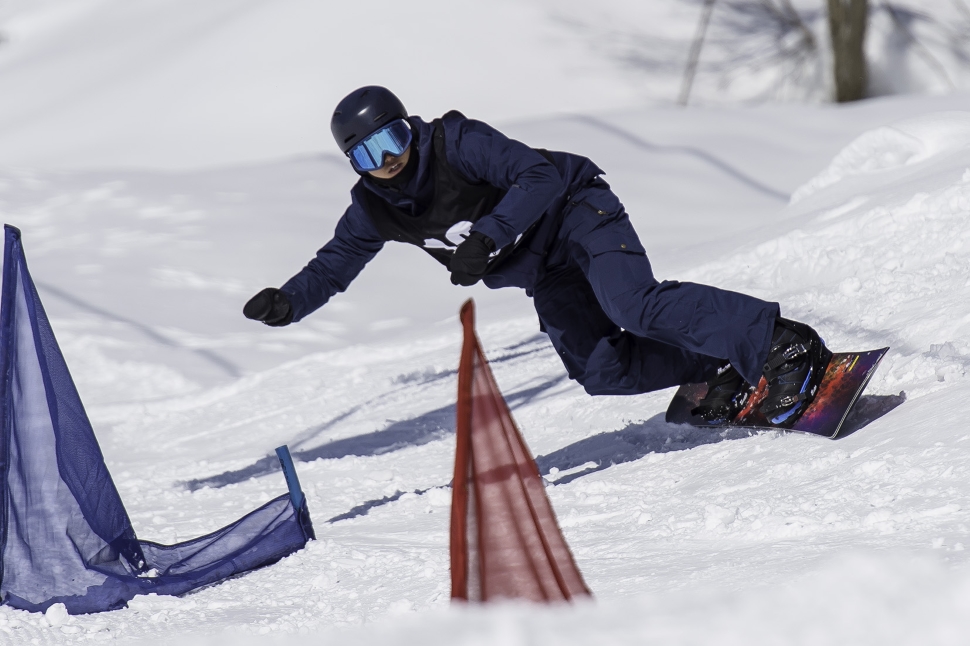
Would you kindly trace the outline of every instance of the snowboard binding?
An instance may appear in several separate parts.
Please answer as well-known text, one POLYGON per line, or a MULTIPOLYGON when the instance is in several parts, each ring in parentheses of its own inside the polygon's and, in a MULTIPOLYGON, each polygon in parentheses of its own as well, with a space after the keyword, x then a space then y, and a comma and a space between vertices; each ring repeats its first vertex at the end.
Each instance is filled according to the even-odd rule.
POLYGON ((754 389, 729 362, 718 368, 716 376, 708 384, 707 394, 691 411, 693 415, 701 417, 708 425, 721 425, 729 423, 746 405, 754 389))
MULTIPOLYGON (((814 374, 824 374, 813 398, 809 403, 801 402, 801 407, 784 421, 790 425, 782 428, 833 438, 838 438, 852 410, 889 348, 871 350, 836 353, 822 365, 812 369, 814 374)), ((729 411, 720 416, 708 416, 711 421, 701 416, 703 409, 700 405, 708 392, 712 390, 712 382, 683 384, 677 391, 668 407, 664 420, 673 424, 687 424, 705 428, 727 426, 760 430, 779 428, 771 423, 761 411, 760 406, 769 393, 767 380, 762 379, 755 390, 749 394, 743 408, 727 421, 718 422, 730 415, 729 411)))
POLYGON ((764 368, 764 377, 767 382, 767 396, 760 402, 759 410, 773 427, 791 428, 812 402, 817 394, 832 354, 814 329, 805 324, 779 317, 776 321, 771 346, 764 368))

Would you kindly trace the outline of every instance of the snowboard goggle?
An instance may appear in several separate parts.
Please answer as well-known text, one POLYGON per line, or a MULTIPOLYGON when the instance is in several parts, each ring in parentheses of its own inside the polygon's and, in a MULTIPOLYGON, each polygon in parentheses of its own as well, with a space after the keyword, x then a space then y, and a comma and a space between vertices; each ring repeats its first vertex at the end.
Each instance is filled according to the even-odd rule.
POLYGON ((384 165, 384 155, 390 155, 396 157, 402 155, 412 142, 412 134, 410 128, 404 119, 398 119, 383 127, 365 138, 346 153, 355 169, 361 172, 366 172, 378 170, 384 165))

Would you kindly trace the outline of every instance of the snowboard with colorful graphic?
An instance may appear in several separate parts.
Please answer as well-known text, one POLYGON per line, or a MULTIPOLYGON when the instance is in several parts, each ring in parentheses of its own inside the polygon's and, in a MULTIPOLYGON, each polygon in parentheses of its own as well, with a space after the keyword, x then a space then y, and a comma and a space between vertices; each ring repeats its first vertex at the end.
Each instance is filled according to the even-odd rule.
MULTIPOLYGON (((889 347, 863 352, 835 353, 830 360, 816 397, 790 430, 813 433, 834 439, 838 437, 845 421, 889 347)), ((706 427, 713 426, 702 418, 690 413, 707 393, 707 383, 681 385, 670 404, 666 414, 666 422, 706 427)), ((767 393, 767 383, 763 378, 740 413, 733 420, 719 425, 763 429, 773 428, 759 410, 759 406, 767 393)))

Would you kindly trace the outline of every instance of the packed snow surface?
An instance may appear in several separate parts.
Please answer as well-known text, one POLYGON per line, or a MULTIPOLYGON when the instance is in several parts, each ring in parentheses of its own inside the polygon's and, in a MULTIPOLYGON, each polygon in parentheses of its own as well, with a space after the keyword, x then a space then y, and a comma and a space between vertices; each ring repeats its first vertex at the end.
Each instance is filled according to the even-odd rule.
MULTIPOLYGON (((970 517, 970 431, 963 422, 970 361, 970 149, 964 144, 970 113, 948 111, 888 124, 857 137, 768 224, 677 275, 780 301, 786 315, 813 323, 835 350, 893 346, 869 387, 850 435, 838 441, 790 433, 723 432, 667 425, 662 417, 671 393, 591 398, 566 378, 559 360, 529 314, 482 322, 480 334, 499 382, 550 486, 546 489, 596 602, 578 607, 542 610, 513 604, 492 609, 450 608, 447 539, 456 368, 460 335, 455 316, 415 328, 389 342, 371 339, 203 385, 161 356, 208 349, 174 327, 146 328, 171 342, 152 340, 132 322, 107 319, 91 309, 65 307, 54 322, 119 488, 140 537, 171 543, 218 528, 284 489, 282 478, 267 455, 286 442, 296 457, 319 539, 282 563, 182 598, 138 597, 123 611, 69 618, 56 606, 43 616, 0 608, 0 638, 13 643, 194 638, 262 643, 266 633, 283 643, 305 641, 367 643, 587 643, 598 638, 614 643, 957 643, 968 627, 970 584, 965 548, 970 517)), ((54 304, 62 277, 43 269, 63 249, 92 243, 91 261, 130 256, 138 236, 118 237, 91 214, 74 242, 50 231, 43 210, 67 198, 83 205, 84 192, 60 193, 62 175, 3 174, 4 218, 24 226, 25 248, 44 297, 54 304)), ((182 295, 226 293, 240 302, 261 283, 187 277, 176 260, 138 295, 120 279, 105 282, 128 295, 138 316, 151 312, 153 292, 177 288, 182 295)), ((257 327, 245 343, 308 343, 327 331, 302 324, 283 330, 257 327)), ((132 182, 89 198, 136 213, 156 197, 132 182)), ((447 288, 442 280, 408 287, 389 276, 367 296, 379 300, 405 288, 417 298, 447 288)), ((219 215, 183 205, 157 217, 204 226, 219 215)), ((649 240, 650 220, 639 220, 640 231, 649 240)), ((220 243, 212 232, 201 244, 220 243)))
MULTIPOLYGON (((788 104, 711 107, 759 94, 786 70, 728 80, 703 65, 695 93, 708 108, 672 108, 699 4, 603 0, 594 16, 579 2, 456 2, 332 4, 302 0, 136 3, 117 0, 13 0, 0 7, 0 217, 23 230, 26 256, 139 538, 164 542, 184 540, 223 526, 286 489, 271 451, 286 442, 294 453, 319 539, 278 564, 182 598, 139 596, 125 610, 72 618, 58 605, 39 615, 0 607, 0 644, 146 643, 575 644, 964 644, 970 618, 970 427, 965 423, 970 361, 970 119, 966 94, 885 98, 847 106, 788 104), (780 302, 786 315, 812 323, 836 351, 891 347, 841 441, 788 433, 721 432, 666 425, 662 416, 672 393, 591 398, 568 379, 520 290, 454 289, 439 266, 417 250, 389 244, 347 292, 298 325, 274 330, 242 319, 240 309, 248 296, 293 274, 331 234, 356 176, 331 148, 325 118, 338 98, 361 82, 397 83, 408 105, 428 119, 455 107, 533 145, 592 156, 625 204, 660 277, 705 282, 780 302), (460 302, 471 295, 479 302, 480 334, 493 370, 549 485, 547 491, 596 601, 567 607, 450 605, 447 543, 460 302), (438 50, 395 39, 418 23, 438 50), (368 21, 372 41, 342 26, 368 21)), ((886 87, 939 91, 964 82, 953 64, 965 42, 934 51, 939 70, 891 24, 881 7, 870 45, 876 81, 886 87)), ((930 14, 959 28, 963 3, 934 1, 912 28, 932 48, 930 14)), ((816 35, 823 33, 816 3, 793 2, 816 35)), ((731 50, 726 31, 715 31, 706 57, 731 50)))

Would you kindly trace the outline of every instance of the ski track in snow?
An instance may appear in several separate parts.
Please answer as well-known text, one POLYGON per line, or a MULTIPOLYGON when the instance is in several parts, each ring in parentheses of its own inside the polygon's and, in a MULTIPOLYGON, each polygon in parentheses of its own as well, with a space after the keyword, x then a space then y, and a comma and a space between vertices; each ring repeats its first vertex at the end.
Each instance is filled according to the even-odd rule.
POLYGON ((865 135, 849 147, 856 159, 881 158, 867 173, 844 173, 841 157, 783 213, 786 233, 745 246, 680 276, 780 300, 789 316, 811 321, 835 349, 893 346, 862 401, 863 427, 839 441, 783 432, 720 431, 667 425, 662 420, 670 391, 631 397, 590 397, 563 376, 562 366, 530 317, 482 325, 479 332, 500 385, 550 485, 546 490, 597 602, 570 610, 503 605, 492 609, 450 609, 447 542, 455 378, 460 336, 457 321, 448 321, 406 343, 373 343, 316 353, 214 388, 191 388, 176 371, 156 364, 112 360, 104 353, 112 334, 57 325, 69 357, 85 360, 81 392, 127 381, 130 401, 98 396, 90 411, 115 480, 141 538, 171 543, 218 528, 284 490, 282 475, 266 457, 278 443, 291 445, 320 539, 278 564, 181 598, 138 597, 124 610, 88 616, 41 615, 0 608, 0 643, 46 644, 187 638, 220 644, 230 634, 241 643, 297 643, 307 631, 320 643, 439 643, 531 643, 541 641, 632 643, 954 643, 968 628, 970 585, 965 546, 970 540, 970 435, 960 403, 970 394, 970 279, 970 154, 965 144, 929 146, 930 135, 966 130, 970 113, 949 113, 896 125, 900 132, 922 133, 923 154, 887 160, 887 138, 865 135), (136 384, 150 382, 158 389, 147 396, 136 384))

